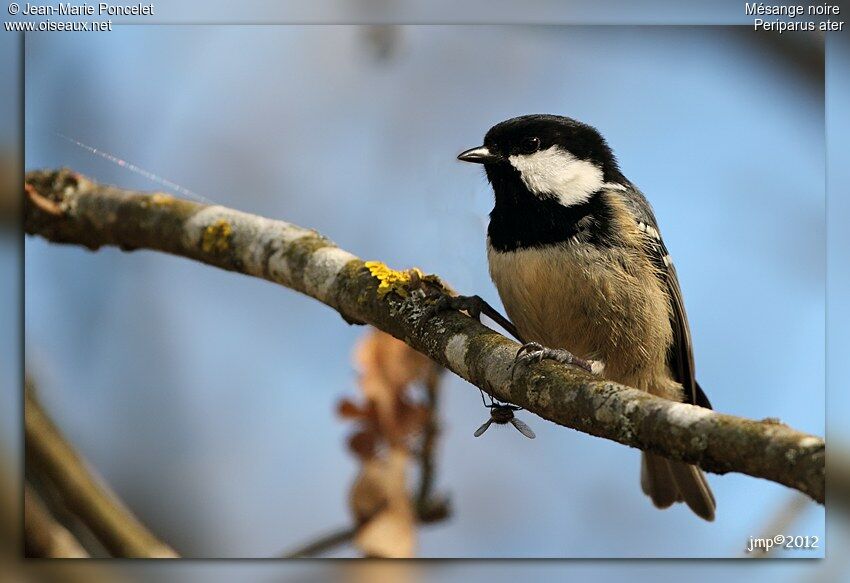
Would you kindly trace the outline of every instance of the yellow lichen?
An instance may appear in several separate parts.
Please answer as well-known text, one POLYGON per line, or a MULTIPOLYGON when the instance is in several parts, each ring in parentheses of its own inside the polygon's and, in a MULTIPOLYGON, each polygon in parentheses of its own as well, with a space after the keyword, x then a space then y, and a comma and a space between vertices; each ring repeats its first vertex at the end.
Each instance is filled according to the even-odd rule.
POLYGON ((422 281, 430 281, 436 276, 425 275, 419 268, 414 268, 404 271, 398 271, 392 269, 382 262, 376 261, 367 261, 364 265, 368 268, 372 276, 380 281, 377 292, 379 298, 384 298, 387 294, 392 292, 404 298, 408 297, 409 293, 411 287, 415 288, 420 286, 422 281))
POLYGON ((220 219, 215 222, 204 229, 202 239, 202 250, 207 253, 213 252, 222 253, 228 250, 232 233, 232 226, 226 219, 220 219))

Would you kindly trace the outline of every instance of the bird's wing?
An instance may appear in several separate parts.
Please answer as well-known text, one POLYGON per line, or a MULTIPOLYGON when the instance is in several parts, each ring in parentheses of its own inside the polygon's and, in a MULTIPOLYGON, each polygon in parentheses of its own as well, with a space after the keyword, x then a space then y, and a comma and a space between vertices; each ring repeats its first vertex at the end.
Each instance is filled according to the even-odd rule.
POLYGON ((668 363, 677 381, 681 383, 689 402, 707 408, 711 408, 710 402, 695 379, 695 370, 690 331, 677 274, 668 251, 661 236, 653 213, 648 203, 641 193, 635 189, 638 196, 631 199, 629 205, 635 214, 644 237, 646 250, 656 267, 658 276, 666 287, 671 304, 671 325, 673 332, 673 341, 668 354, 668 363))

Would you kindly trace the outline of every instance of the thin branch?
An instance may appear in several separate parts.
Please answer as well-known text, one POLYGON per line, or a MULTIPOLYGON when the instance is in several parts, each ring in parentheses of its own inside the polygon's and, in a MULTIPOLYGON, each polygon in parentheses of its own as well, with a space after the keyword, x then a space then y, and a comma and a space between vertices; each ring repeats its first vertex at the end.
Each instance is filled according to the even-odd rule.
POLYGON ((320 537, 292 551, 283 554, 280 558, 310 558, 319 556, 338 546, 346 544, 352 541, 357 532, 357 527, 352 526, 338 529, 320 537))
POLYGON ((123 557, 172 558, 177 556, 175 552, 150 533, 129 510, 124 507, 110 489, 91 474, 85 462, 67 442, 41 407, 31 389, 25 392, 25 446, 28 469, 47 479, 60 492, 64 504, 78 516, 114 556, 123 557))
POLYGON ((24 491, 24 537, 26 557, 55 558, 86 558, 90 556, 73 535, 52 516, 35 491, 27 484, 24 491))
POLYGON ((27 182, 63 209, 62 215, 46 213, 26 199, 25 231, 56 242, 84 245, 93 250, 108 244, 127 250, 141 248, 159 250, 278 283, 312 297, 336 309, 347 321, 368 323, 400 339, 501 401, 511 402, 560 425, 677 460, 696 464, 714 473, 738 472, 774 481, 800 491, 823 503, 825 440, 772 421, 749 420, 682 403, 673 402, 548 361, 521 368, 512 380, 510 369, 519 345, 456 311, 432 314, 433 293, 441 287, 435 278, 412 277, 406 272, 394 271, 377 262, 365 263, 314 231, 219 206, 207 206, 161 194, 144 194, 96 184, 69 170, 29 172, 27 182))
POLYGON ((431 365, 425 378, 426 406, 428 418, 426 420, 418 454, 419 464, 419 483, 414 502, 419 521, 425 523, 438 521, 447 517, 450 513, 449 501, 443 497, 435 498, 433 491, 436 478, 436 466, 435 462, 437 443, 440 430, 439 411, 440 379, 443 371, 442 367, 431 365))
POLYGON ((33 187, 29 184, 24 184, 25 193, 29 202, 37 207, 41 212, 55 216, 61 216, 63 212, 59 204, 42 195, 33 187))
MULTIPOLYGON (((326 553, 338 546, 347 544, 353 540, 359 529, 355 526, 350 526, 337 529, 304 544, 293 550, 281 554, 279 558, 305 558, 316 557, 326 553)), ((431 524, 446 519, 450 514, 450 509, 446 501, 429 499, 428 503, 418 510, 417 520, 421 524, 431 524)))

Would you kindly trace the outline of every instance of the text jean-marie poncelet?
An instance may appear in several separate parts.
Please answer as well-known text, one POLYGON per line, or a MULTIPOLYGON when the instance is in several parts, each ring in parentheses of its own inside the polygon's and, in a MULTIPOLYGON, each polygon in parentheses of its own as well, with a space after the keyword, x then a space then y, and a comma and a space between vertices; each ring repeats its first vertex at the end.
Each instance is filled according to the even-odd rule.
POLYGON ((101 2, 96 4, 83 3, 81 4, 65 3, 47 4, 41 5, 26 3, 21 13, 22 15, 45 16, 61 15, 66 16, 149 16, 154 15, 154 4, 146 4, 120 5, 101 2))

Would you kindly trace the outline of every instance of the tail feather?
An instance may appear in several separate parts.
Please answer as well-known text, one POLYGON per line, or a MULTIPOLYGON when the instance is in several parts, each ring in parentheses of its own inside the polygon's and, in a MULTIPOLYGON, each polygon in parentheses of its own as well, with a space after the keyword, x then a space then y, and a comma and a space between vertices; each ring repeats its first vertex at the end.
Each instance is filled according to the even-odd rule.
POLYGON ((681 462, 671 461, 653 454, 644 453, 642 457, 641 484, 644 491, 658 508, 667 508, 675 502, 684 501, 695 514, 708 521, 714 521, 716 502, 705 477, 700 469, 695 466, 681 462))
POLYGON ((659 508, 666 508, 681 500, 675 483, 666 459, 652 454, 642 454, 641 481, 642 491, 651 498, 655 506, 659 508))
POLYGON ((710 499, 712 507, 716 510, 716 500, 714 495, 703 472, 694 466, 697 471, 696 473, 698 476, 702 485, 707 493, 710 499))

